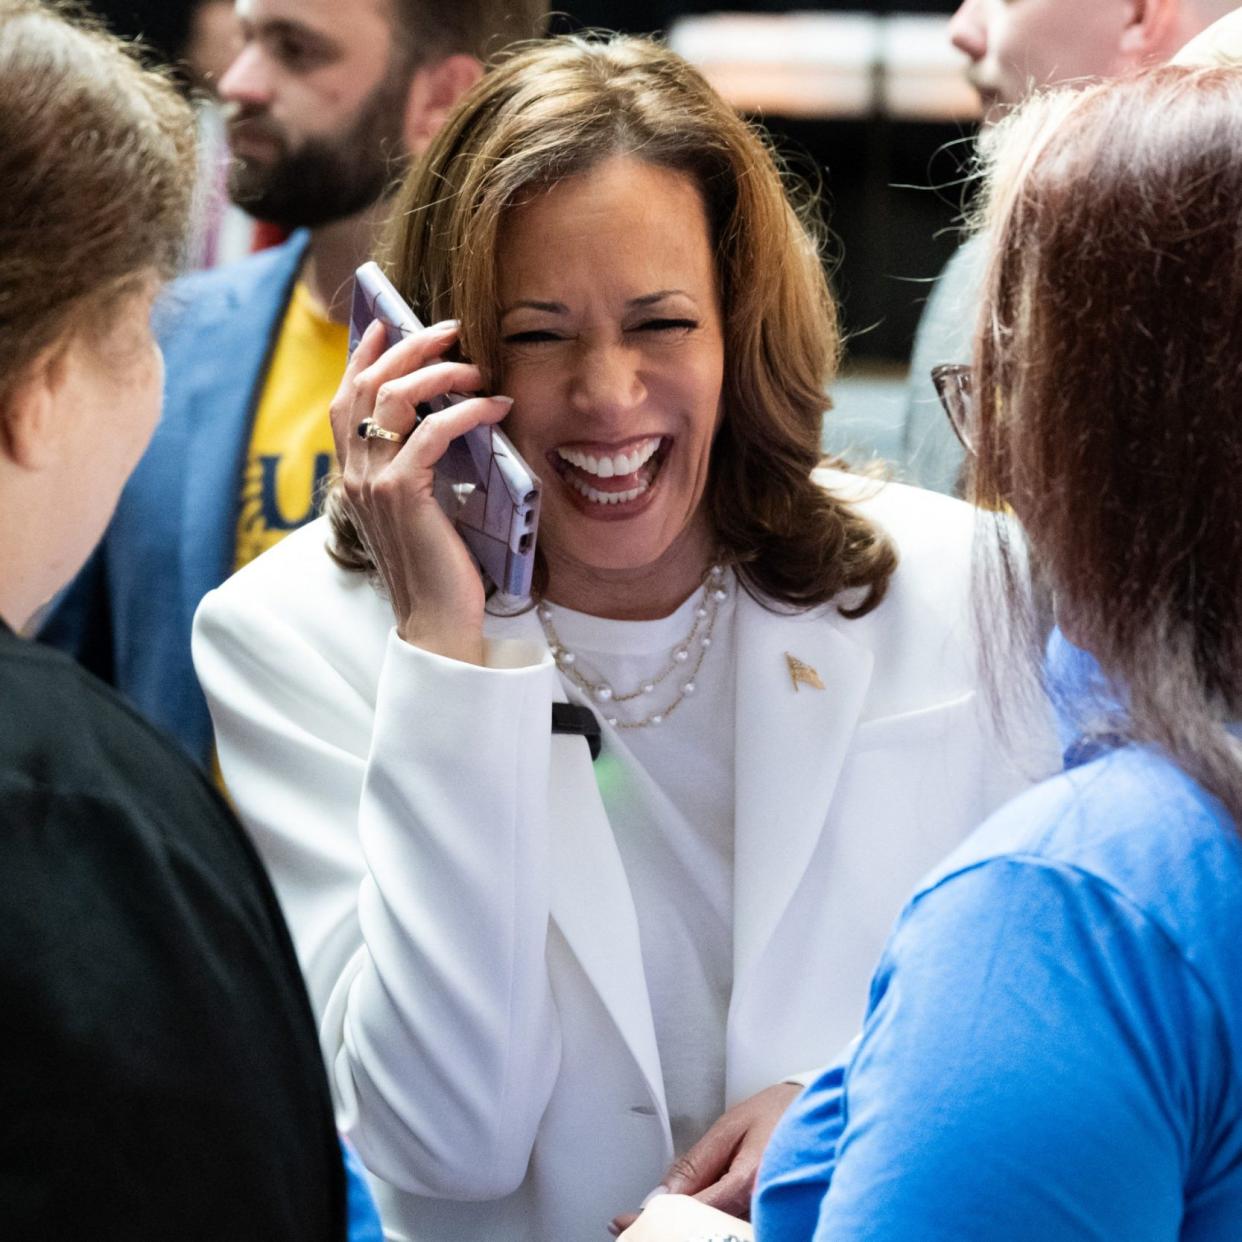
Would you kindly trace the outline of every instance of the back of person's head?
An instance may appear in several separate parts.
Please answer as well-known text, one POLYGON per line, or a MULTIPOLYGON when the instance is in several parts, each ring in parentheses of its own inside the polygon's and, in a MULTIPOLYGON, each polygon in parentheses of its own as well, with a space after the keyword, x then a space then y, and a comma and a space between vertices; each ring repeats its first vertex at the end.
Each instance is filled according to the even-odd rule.
POLYGON ((165 278, 175 273, 184 244, 193 179, 195 131, 187 105, 163 78, 142 69, 131 51, 72 7, 33 0, 0 0, 0 217, 0 396, 18 380, 26 363, 71 332, 105 321, 110 305, 153 275, 165 278))
POLYGON ((508 45, 544 35, 549 17, 549 0, 389 0, 393 7, 395 33, 399 41, 416 62, 425 63, 456 53, 465 53, 485 61, 508 45))
POLYGON ((492 383, 500 377, 498 267, 507 210, 568 177, 588 173, 612 157, 630 157, 686 175, 701 193, 710 230, 723 323, 725 367, 722 423, 713 445, 707 500, 715 533, 750 585, 788 605, 822 603, 848 588, 862 587, 862 611, 878 601, 895 560, 889 543, 845 505, 836 505, 810 477, 820 459, 821 424, 839 345, 836 310, 824 275, 813 211, 791 204, 779 162, 767 145, 689 63, 647 39, 565 37, 519 48, 493 68, 454 112, 398 193, 387 249, 390 276, 427 322, 451 317, 461 320, 461 348, 492 383))
POLYGON ((976 351, 976 497, 989 505, 1012 504, 1028 533, 1035 561, 1052 590, 1058 618, 1070 637, 1090 650, 1130 705, 1122 730, 1160 745, 1242 817, 1242 767, 1222 725, 1242 716, 1242 227, 1242 73, 1234 70, 1167 67, 1076 93, 1058 91, 1023 108, 996 136, 989 220, 993 249, 976 351))

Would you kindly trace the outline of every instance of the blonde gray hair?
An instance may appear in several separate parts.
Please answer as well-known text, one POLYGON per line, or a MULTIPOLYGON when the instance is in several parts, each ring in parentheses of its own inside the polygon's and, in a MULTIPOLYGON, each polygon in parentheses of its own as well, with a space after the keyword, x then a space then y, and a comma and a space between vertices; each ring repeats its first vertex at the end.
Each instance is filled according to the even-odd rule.
POLYGON ((194 181, 195 137, 191 110, 165 76, 141 67, 134 51, 73 6, 30 0, 0 0, 0 225, 0 384, 10 389, 29 360, 74 329, 86 329, 105 318, 112 301, 154 274, 172 276, 183 255, 194 181))

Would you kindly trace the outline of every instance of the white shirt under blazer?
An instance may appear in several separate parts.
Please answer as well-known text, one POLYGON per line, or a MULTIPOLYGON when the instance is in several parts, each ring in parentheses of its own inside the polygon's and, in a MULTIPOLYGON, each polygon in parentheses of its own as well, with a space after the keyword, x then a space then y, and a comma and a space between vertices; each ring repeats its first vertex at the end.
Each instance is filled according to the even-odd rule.
MULTIPOLYGON (((278 889, 312 996, 340 1122, 373 1174, 388 1238, 424 1242, 592 1242, 654 1187, 674 1156, 632 896, 582 739, 550 734, 551 702, 568 697, 533 613, 488 623, 488 668, 471 667, 415 649, 396 638, 390 605, 362 575, 344 572, 327 557, 323 521, 299 530, 205 598, 195 623, 194 658, 212 709, 225 781, 278 889)), ((946 497, 888 483, 859 503, 895 540, 901 559, 882 605, 861 619, 847 621, 831 606, 796 614, 769 611, 743 593, 737 600, 733 984, 726 1034, 727 1103, 825 1063, 858 1031, 871 972, 891 922, 919 878, 993 809, 1053 763, 1045 721, 1032 722, 1025 755, 997 742, 978 685, 968 601, 973 510, 946 497), (787 655, 815 669, 825 689, 793 685, 787 655)), ((824 471, 824 485, 858 493, 859 480, 824 471)))

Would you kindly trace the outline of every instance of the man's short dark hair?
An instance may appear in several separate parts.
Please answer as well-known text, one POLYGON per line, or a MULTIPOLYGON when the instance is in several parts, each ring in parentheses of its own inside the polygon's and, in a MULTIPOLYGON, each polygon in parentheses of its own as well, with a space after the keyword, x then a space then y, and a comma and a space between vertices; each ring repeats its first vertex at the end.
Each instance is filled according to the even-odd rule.
POLYGON ((412 63, 425 63, 456 53, 466 53, 485 61, 506 46, 516 41, 541 37, 546 31, 549 14, 549 0, 390 0, 394 10, 396 34, 412 63))

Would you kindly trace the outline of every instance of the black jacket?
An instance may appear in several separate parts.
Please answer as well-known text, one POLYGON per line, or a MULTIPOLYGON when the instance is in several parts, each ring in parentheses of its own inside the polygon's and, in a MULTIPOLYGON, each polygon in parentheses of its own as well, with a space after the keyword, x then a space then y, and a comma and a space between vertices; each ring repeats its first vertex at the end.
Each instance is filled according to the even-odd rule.
POLYGON ((14 1238, 203 1242, 340 1240, 345 1236, 345 1194, 340 1155, 310 1007, 280 910, 256 854, 223 801, 193 766, 97 681, 60 654, 17 638, 0 623, 0 1234, 14 1238))

